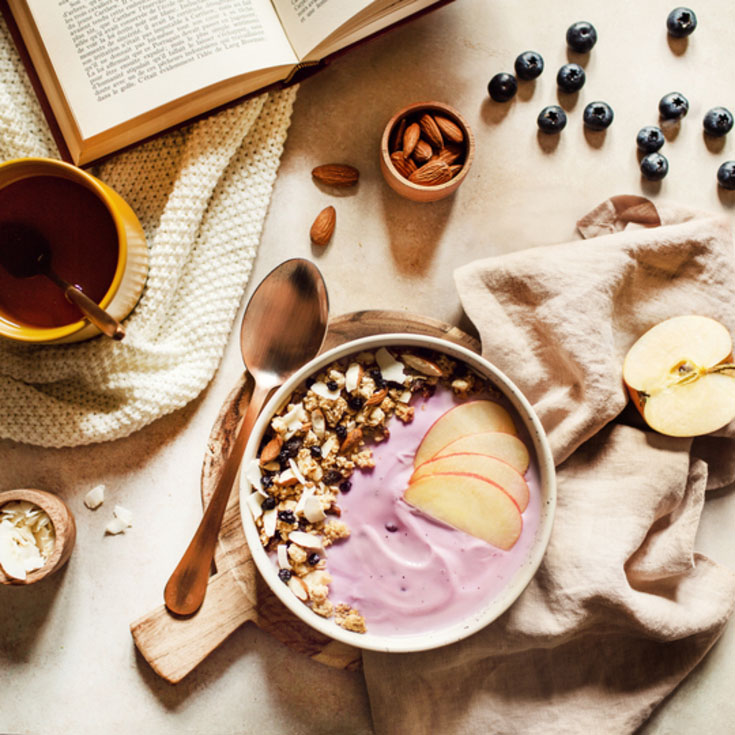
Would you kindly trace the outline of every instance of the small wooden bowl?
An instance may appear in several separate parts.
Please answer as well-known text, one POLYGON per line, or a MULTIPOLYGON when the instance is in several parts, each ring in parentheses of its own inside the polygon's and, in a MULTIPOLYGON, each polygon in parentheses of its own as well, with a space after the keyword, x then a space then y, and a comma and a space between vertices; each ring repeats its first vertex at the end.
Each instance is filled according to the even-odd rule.
POLYGON ((25 580, 18 580, 7 576, 0 566, 0 584, 13 585, 26 585, 34 583, 52 574, 64 565, 68 559, 73 549, 76 536, 76 527, 73 515, 65 503, 57 496, 48 492, 34 489, 14 489, 0 492, 0 508, 7 503, 15 501, 26 501, 39 507, 46 512, 50 519, 54 529, 55 539, 54 547, 45 565, 39 569, 29 573, 25 580))
POLYGON ((467 122, 457 110, 443 102, 430 101, 411 104, 398 111, 390 120, 385 127, 381 141, 380 162, 382 174, 389 186, 401 196, 416 202, 427 202, 442 199, 454 193, 466 177, 474 157, 475 145, 474 136, 467 122), (396 146, 394 140, 403 119, 418 119, 423 112, 440 115, 455 123, 463 133, 464 141, 464 154, 457 162, 463 164, 461 169, 451 180, 435 185, 423 185, 414 183, 398 172, 390 157, 396 146))

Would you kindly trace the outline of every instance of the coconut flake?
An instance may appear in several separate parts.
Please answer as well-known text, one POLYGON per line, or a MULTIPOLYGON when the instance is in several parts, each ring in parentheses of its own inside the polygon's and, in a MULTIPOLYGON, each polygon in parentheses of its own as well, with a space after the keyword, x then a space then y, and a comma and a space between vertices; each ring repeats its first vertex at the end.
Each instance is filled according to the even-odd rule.
POLYGON ((105 485, 101 484, 91 489, 85 496, 83 501, 86 507, 92 510, 97 508, 103 504, 105 497, 105 485))
POLYGON ((307 414, 303 406, 303 402, 299 402, 287 413, 282 417, 286 427, 285 439, 288 439, 301 429, 307 418, 307 414))
POLYGON ((294 475, 300 484, 306 485, 307 481, 299 469, 296 462, 293 458, 289 458, 289 465, 294 475))
POLYGON ((409 390, 405 390, 397 399, 398 402, 406 404, 410 403, 412 396, 412 392, 409 390))
POLYGON ((288 556, 288 552, 286 544, 279 544, 277 547, 277 557, 279 568, 286 569, 291 569, 291 565, 288 556))
POLYGON ((133 513, 128 509, 124 507, 119 505, 115 505, 113 512, 114 516, 126 525, 126 527, 131 527, 133 522, 133 513))
POLYGON ((124 532, 128 526, 125 521, 118 517, 115 517, 109 521, 105 528, 105 534, 116 535, 124 532))
POLYGON ((325 383, 321 381, 317 381, 311 386, 310 390, 318 396, 328 400, 335 400, 339 397, 341 393, 340 389, 330 390, 325 383))
POLYGON ((276 529, 277 517, 277 508, 272 508, 272 509, 264 511, 263 516, 263 526, 265 534, 270 538, 274 535, 276 529))
POLYGON ((305 487, 299 498, 296 505, 294 509, 295 514, 303 514, 305 506, 307 501, 314 493, 314 487, 305 487))
POLYGON ((320 536, 302 531, 293 531, 289 533, 289 540, 305 549, 314 550, 319 550, 323 548, 323 542, 320 536))
POLYGON ((325 519, 326 515, 323 510, 321 503, 317 497, 312 494, 306 500, 304 504, 303 514, 310 523, 317 523, 325 519))
POLYGON ((251 487, 258 491, 262 491, 262 485, 261 483, 262 475, 258 459, 251 459, 247 464, 244 471, 244 475, 251 487))
POLYGON ((50 519, 45 511, 29 501, 11 501, 0 508, 0 565, 8 577, 25 580, 28 573, 40 568, 46 563, 54 547, 55 536, 50 519))
POLYGON ((326 458, 330 454, 332 450, 338 449, 339 443, 335 435, 330 435, 321 447, 321 454, 322 458, 326 458))
POLYGON ((350 393, 354 391, 358 388, 361 376, 363 371, 361 365, 356 362, 352 362, 349 366, 345 374, 345 390, 350 393))
POLYGON ((263 513, 262 505, 263 497, 259 492, 254 492, 246 497, 246 504, 248 507, 254 520, 260 517, 263 513))
POLYGON ((387 381, 403 384, 407 377, 405 373, 403 364, 394 358, 391 354, 385 347, 381 347, 376 353, 376 360, 380 369, 383 379, 387 381))

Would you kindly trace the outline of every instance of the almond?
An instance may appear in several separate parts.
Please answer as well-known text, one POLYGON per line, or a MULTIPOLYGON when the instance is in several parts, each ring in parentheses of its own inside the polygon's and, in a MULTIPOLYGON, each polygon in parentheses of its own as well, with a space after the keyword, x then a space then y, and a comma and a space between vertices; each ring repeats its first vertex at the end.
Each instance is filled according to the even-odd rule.
POLYGON ((407 178, 417 169, 416 163, 410 158, 405 158, 403 152, 397 151, 391 154, 390 158, 393 165, 395 167, 399 174, 407 178))
POLYGON ((423 185, 432 186, 444 183, 451 179, 452 175, 448 165, 442 161, 436 160, 432 160, 425 164, 419 168, 409 176, 409 181, 418 185, 423 185))
POLYGON ((434 158, 434 160, 440 160, 450 165, 460 158, 464 152, 461 146, 458 146, 454 144, 448 144, 442 148, 434 158))
POLYGON ((340 454, 345 454, 358 446, 362 440, 363 435, 362 433, 362 429, 358 427, 348 432, 339 450, 340 454))
POLYGON ((441 132, 444 139, 456 143, 462 143, 464 139, 463 133, 459 126, 447 118, 440 116, 434 116, 434 121, 441 132))
POLYGON ((313 178, 322 183, 327 185, 341 187, 350 187, 356 185, 359 179, 359 171, 354 167, 347 164, 326 164, 318 166, 312 170, 312 174, 313 178))
POLYGON ((291 576, 288 581, 288 587, 299 600, 305 601, 310 597, 306 583, 300 578, 296 576, 291 576))
POLYGON ((410 353, 405 353, 400 356, 402 361, 408 366, 414 369, 421 374, 431 377, 439 377, 443 374, 440 367, 434 363, 420 356, 410 353))
POLYGON ((388 390, 386 387, 375 393, 369 398, 366 400, 364 405, 367 406, 377 405, 381 403, 388 394, 388 390))
POLYGON ((279 454, 283 444, 283 440, 280 435, 276 435, 266 444, 261 453, 260 458, 260 465, 262 466, 276 459, 279 454))
POLYGON ((336 223, 336 212, 333 206, 328 206, 319 213, 311 226, 310 237, 313 244, 320 246, 326 246, 333 235, 336 223))
POLYGON ((433 156, 433 149, 427 142, 420 138, 413 151, 412 155, 415 161, 419 163, 425 163, 433 156))
POLYGON ((427 113, 424 113, 419 120, 419 126, 424 138, 435 148, 441 148, 444 143, 442 134, 437 124, 432 116, 427 113))
POLYGON ((391 136, 390 147, 391 153, 401 149, 403 140, 403 136, 406 128, 407 123, 406 118, 402 118, 394 130, 391 136))
POLYGON ((405 158, 408 158, 412 153, 420 137, 421 131, 419 125, 416 123, 411 123, 406 129, 403 136, 403 154, 405 158))
POLYGON ((450 172, 452 177, 456 176, 462 169, 464 167, 460 164, 449 165, 450 172))

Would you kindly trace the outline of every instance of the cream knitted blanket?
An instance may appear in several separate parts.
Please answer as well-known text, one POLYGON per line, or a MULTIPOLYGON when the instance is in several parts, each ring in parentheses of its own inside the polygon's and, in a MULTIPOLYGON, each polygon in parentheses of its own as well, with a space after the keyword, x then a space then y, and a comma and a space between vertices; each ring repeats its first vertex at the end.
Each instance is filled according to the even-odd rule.
MULTIPOLYGON (((211 380, 220 361, 256 255, 261 230, 289 124, 296 88, 266 94, 119 155, 92 172, 119 192, 135 210, 145 230, 150 251, 150 274, 141 301, 125 324, 127 336, 121 343, 102 338, 74 345, 33 347, 0 343, 0 437, 50 447, 74 446, 123 437, 193 400, 211 380)), ((58 152, 4 23, 0 23, 0 160, 26 156, 58 156, 58 152)))

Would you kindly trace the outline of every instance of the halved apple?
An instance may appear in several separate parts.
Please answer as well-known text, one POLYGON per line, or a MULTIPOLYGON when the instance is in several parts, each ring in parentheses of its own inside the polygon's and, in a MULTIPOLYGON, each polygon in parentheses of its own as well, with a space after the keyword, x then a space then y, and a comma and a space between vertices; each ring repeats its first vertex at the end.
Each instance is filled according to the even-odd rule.
POLYGON ((623 363, 623 380, 634 402, 649 427, 663 434, 682 437, 696 436, 717 430, 735 418, 735 366, 732 362, 732 339, 726 327, 714 319, 697 315, 686 315, 671 318, 657 324, 642 335, 629 350, 623 363))
POLYGON ((440 416, 427 431, 420 444, 414 459, 414 467, 429 459, 438 451, 451 442, 464 435, 480 432, 494 431, 515 434, 516 430, 510 414, 498 403, 488 400, 471 400, 453 407, 440 416))
POLYGON ((485 454, 456 453, 432 458, 417 467, 408 482, 412 483, 432 474, 463 473, 475 474, 496 484, 508 494, 517 504, 521 512, 525 511, 529 501, 529 488, 523 476, 507 462, 485 454))
POLYGON ((510 549, 520 536, 523 524, 520 510, 514 500, 497 485, 479 476, 467 473, 438 473, 425 476, 410 485, 404 493, 404 499, 410 504, 432 517, 504 550, 510 549))
POLYGON ((459 438, 443 447, 436 453, 435 457, 441 457, 449 454, 464 453, 485 454, 505 461, 520 473, 524 474, 528 468, 530 461, 529 453, 525 444, 518 437, 508 433, 491 431, 468 434, 459 438))

